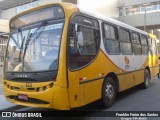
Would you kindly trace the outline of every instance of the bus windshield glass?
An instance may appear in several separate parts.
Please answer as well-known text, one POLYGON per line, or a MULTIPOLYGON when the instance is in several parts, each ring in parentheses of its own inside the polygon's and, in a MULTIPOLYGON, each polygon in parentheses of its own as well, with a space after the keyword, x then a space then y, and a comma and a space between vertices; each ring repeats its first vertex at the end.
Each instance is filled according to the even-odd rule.
POLYGON ((5 70, 8 72, 20 72, 47 71, 54 71, 58 69, 58 60, 60 44, 63 29, 64 21, 64 15, 63 10, 59 7, 51 7, 32 12, 19 17, 12 21, 10 25, 11 31, 10 37, 7 49, 6 55, 6 59, 5 70))

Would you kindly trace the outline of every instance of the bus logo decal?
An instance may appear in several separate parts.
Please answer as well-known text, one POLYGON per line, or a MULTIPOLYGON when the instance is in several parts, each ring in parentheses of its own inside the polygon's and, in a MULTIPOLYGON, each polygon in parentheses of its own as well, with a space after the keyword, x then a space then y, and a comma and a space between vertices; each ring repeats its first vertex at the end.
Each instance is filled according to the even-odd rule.
POLYGON ((25 75, 17 75, 18 78, 27 78, 29 76, 25 75))
POLYGON ((24 85, 22 83, 21 88, 24 89, 24 85))
POLYGON ((26 87, 32 87, 32 83, 26 83, 26 87))
POLYGON ((129 63, 129 59, 126 55, 125 57, 124 60, 125 58, 125 62, 128 66, 129 63))

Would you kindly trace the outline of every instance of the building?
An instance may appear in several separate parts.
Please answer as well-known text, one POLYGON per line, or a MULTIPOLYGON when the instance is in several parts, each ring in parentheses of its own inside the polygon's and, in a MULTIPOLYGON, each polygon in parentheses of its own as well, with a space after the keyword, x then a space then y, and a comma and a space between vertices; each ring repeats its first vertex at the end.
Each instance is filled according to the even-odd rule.
POLYGON ((9 32, 9 20, 14 16, 19 13, 32 8, 42 5, 55 2, 68 2, 72 3, 77 4, 84 7, 85 9, 94 11, 107 16, 111 17, 120 21, 128 24, 154 34, 156 34, 160 40, 160 0, 97 0, 47 0, 0 0, 0 52, 1 50, 0 56, 4 56, 3 55, 7 38, 4 34, 9 32))
POLYGON ((117 6, 119 10, 119 17, 117 17, 117 20, 121 21, 133 26, 154 34, 160 39, 160 0, 120 0, 117 2, 119 2, 118 6, 117 6))

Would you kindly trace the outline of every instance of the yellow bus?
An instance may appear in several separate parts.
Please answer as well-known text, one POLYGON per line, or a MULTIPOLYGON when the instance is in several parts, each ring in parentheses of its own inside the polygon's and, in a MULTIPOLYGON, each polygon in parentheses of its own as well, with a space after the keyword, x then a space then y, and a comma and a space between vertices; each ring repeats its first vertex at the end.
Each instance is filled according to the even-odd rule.
POLYGON ((52 108, 62 110, 69 110, 72 108, 83 106, 97 100, 101 100, 102 106, 109 107, 114 104, 117 92, 120 92, 140 84, 146 89, 149 85, 150 78, 158 74, 159 66, 153 61, 155 60, 151 54, 149 48, 153 46, 149 44, 149 35, 148 33, 112 19, 95 13, 89 12, 77 5, 66 3, 54 3, 47 5, 41 6, 19 14, 14 17, 10 20, 10 35, 5 56, 4 77, 4 93, 7 100, 13 103, 26 106, 52 108))
MULTIPOLYGON (((152 74, 151 73, 151 77, 153 77, 157 75, 157 71, 159 71, 155 68, 157 68, 158 65, 159 67, 159 41, 156 37, 155 35, 151 34, 149 34, 149 39, 148 37, 149 41, 149 50, 150 48, 149 61, 150 61, 149 64, 150 70, 152 74)), ((159 77, 159 72, 158 75, 159 77)))

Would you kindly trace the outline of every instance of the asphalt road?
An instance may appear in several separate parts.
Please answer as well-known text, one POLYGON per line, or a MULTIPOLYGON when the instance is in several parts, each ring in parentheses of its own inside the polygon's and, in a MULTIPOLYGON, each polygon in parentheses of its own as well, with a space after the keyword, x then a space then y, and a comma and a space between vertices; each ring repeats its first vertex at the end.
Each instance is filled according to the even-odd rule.
MULTIPOLYGON (((95 116, 96 111, 134 111, 160 111, 160 79, 151 80, 149 89, 142 89, 139 87, 135 87, 128 90, 119 94, 118 94, 116 102, 111 108, 105 109, 101 108, 99 102, 95 102, 88 105, 84 107, 74 109, 71 111, 91 111, 90 114, 90 116, 95 116)), ((52 112, 56 111, 51 109, 35 108, 21 106, 17 106, 12 108, 6 109, 9 111, 54 111, 52 112)), ((101 117, 98 119, 104 119, 119 120, 121 118, 111 118, 101 117)), ((160 118, 151 118, 151 117, 146 120, 159 120, 160 118)), ((95 119, 95 118, 95 117, 91 118, 88 118, 84 116, 83 119, 87 120, 88 119, 95 119)), ((97 119, 99 118, 97 116, 96 119, 97 119)))

